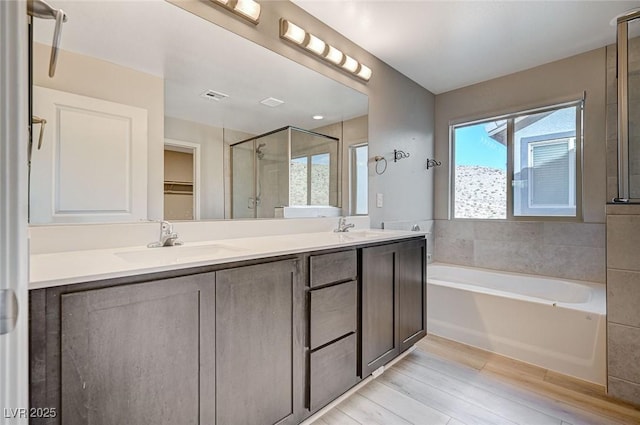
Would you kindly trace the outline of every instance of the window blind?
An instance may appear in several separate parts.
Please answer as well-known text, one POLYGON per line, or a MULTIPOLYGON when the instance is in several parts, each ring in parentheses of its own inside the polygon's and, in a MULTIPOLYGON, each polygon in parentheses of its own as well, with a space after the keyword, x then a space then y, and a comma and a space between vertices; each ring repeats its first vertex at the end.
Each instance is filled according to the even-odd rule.
POLYGON ((568 138, 560 141, 549 143, 531 144, 530 157, 531 174, 530 189, 530 206, 568 206, 570 202, 569 198, 570 192, 570 174, 569 143, 568 138))

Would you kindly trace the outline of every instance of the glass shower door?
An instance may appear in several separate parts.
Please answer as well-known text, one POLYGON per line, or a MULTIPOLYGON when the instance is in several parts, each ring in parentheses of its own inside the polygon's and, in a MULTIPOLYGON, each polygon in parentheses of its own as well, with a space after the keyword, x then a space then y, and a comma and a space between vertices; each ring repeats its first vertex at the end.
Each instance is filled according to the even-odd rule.
POLYGON ((618 112, 619 116, 618 123, 618 201, 627 202, 640 202, 640 11, 622 18, 618 22, 618 112))
POLYGON ((277 208, 289 206, 289 169, 288 164, 289 152, 289 128, 260 137, 256 141, 256 218, 275 218, 277 208))
POLYGON ((629 175, 629 190, 631 199, 640 199, 640 36, 640 18, 628 23, 628 35, 629 39, 628 48, 628 62, 629 66, 628 77, 628 116, 629 144, 628 149, 629 155, 628 159, 629 175))
POLYGON ((231 214, 232 218, 256 218, 256 197, 254 184, 255 180, 254 153, 255 140, 250 140, 231 147, 232 167, 232 197, 231 195, 232 209, 231 214))
POLYGON ((231 145, 231 218, 269 218, 282 217, 282 208, 289 206, 337 206, 339 197, 338 178, 338 139, 310 131, 290 127, 286 127, 231 145))

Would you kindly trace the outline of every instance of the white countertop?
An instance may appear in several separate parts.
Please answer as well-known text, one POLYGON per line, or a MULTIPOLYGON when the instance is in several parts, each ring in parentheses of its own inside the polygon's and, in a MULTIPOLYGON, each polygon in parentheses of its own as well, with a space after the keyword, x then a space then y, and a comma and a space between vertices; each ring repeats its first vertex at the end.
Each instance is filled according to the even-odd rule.
POLYGON ((400 231, 372 229, 373 230, 358 230, 344 233, 324 232, 230 239, 201 242, 187 243, 181 246, 158 248, 148 248, 144 246, 74 251, 30 255, 30 282, 29 289, 35 289, 128 276, 226 263, 320 250, 352 246, 407 238, 426 235, 421 232, 400 231))

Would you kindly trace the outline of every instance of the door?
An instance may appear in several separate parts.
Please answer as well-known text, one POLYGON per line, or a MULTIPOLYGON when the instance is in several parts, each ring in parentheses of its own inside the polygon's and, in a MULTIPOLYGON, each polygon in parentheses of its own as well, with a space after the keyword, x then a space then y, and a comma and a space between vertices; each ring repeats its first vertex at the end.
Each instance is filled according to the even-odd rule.
POLYGON ((398 272, 398 243, 362 249, 362 378, 366 376, 395 357, 399 352, 396 324, 398 319, 398 309, 399 301, 397 296, 398 272))
POLYGON ((0 405, 4 408, 0 414, 0 425, 27 424, 28 392, 28 349, 27 345, 28 327, 27 315, 28 277, 27 194, 28 95, 28 52, 26 0, 0 2, 0 54, 3 59, 3 68, 0 74, 0 176, 0 214, 2 218, 0 222, 0 360, 0 405))
POLYGON ((69 223, 138 221, 147 219, 147 111, 140 108, 42 87, 33 86, 33 114, 46 120, 41 149, 33 148, 31 170, 30 211, 32 223, 69 223))
POLYGON ((68 425, 165 424, 201 425, 213 423, 215 397, 210 379, 200 379, 201 375, 210 376, 214 366, 213 328, 215 284, 215 272, 144 283, 111 287, 61 295, 61 369, 60 424, 68 425))
POLYGON ((231 217, 235 219, 244 218, 256 218, 256 209, 255 176, 254 145, 255 141, 253 140, 231 146, 231 202, 232 206, 231 213, 231 217))
POLYGON ((293 308, 297 281, 296 263, 293 259, 220 271, 217 276, 216 293, 216 425, 266 425, 294 423, 297 414, 298 398, 302 392, 299 387, 298 362, 299 355, 296 346, 296 324, 299 320, 293 308))
POLYGON ((399 313, 398 331, 400 351, 404 351, 426 335, 426 239, 400 243, 398 253, 399 268, 398 266, 398 283, 399 313))
POLYGON ((422 239, 367 248, 362 249, 362 374, 363 378, 414 344, 426 334, 426 241, 422 239))
POLYGON ((278 207, 289 206, 289 157, 288 144, 289 129, 278 132, 256 139, 255 157, 256 165, 256 218, 274 218, 278 207))

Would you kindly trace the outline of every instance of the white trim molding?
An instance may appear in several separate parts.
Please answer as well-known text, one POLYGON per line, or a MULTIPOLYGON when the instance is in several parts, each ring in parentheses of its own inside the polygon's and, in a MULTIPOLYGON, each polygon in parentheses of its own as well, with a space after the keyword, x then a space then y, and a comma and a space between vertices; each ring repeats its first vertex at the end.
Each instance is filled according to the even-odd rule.
POLYGON ((8 289, 16 293, 18 310, 16 327, 10 333, 0 336, 0 406, 7 408, 10 418, 3 414, 0 423, 13 425, 27 424, 28 392, 28 270, 29 259, 27 215, 27 180, 28 176, 27 157, 28 131, 28 31, 27 2, 23 0, 10 1, 0 1, 0 55, 3 59, 0 75, 0 176, 0 209, 2 216, 0 223, 0 290, 8 289))

